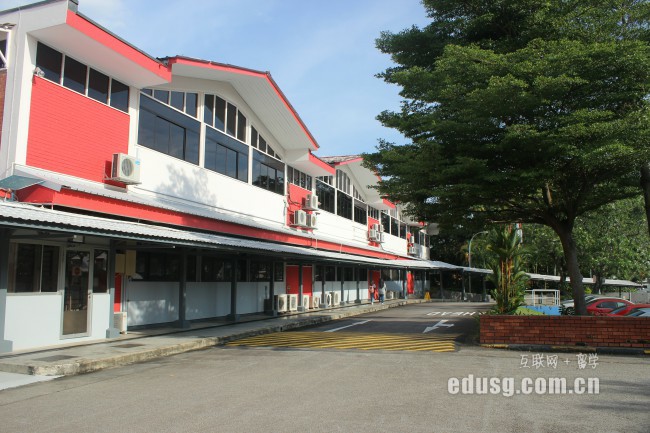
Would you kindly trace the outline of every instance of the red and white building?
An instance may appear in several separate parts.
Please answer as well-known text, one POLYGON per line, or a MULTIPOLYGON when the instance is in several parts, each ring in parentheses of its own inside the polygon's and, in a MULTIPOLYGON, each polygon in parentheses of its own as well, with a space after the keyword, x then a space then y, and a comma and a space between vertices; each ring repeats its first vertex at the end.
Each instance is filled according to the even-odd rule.
POLYGON ((426 271, 442 265, 428 260, 428 238, 421 225, 402 219, 400 209, 367 186, 377 183, 376 175, 362 166, 360 157, 317 157, 318 144, 269 73, 187 57, 153 58, 81 14, 76 0, 50 0, 0 12, 0 109, 2 113, 0 152, 0 352, 12 352, 68 343, 114 338, 123 328, 167 324, 187 326, 187 322, 297 309, 322 308, 368 300, 368 281, 384 275, 391 289, 403 295, 415 272, 415 290, 428 284, 426 271))

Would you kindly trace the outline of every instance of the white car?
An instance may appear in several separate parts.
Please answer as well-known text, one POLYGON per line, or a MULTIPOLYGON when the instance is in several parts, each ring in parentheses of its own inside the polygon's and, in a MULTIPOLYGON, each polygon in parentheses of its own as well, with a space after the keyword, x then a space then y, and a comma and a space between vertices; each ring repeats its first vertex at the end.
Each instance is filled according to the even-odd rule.
MULTIPOLYGON (((560 306, 561 314, 568 315, 572 315, 575 313, 574 300, 572 299, 561 301, 560 306)), ((585 305, 592 301, 600 297, 600 295, 585 295, 585 305)))

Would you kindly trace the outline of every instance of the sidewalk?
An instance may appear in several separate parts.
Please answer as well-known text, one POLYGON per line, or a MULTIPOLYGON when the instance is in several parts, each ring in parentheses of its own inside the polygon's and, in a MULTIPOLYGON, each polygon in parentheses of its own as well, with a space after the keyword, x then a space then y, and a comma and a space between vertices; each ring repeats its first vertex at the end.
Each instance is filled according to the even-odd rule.
MULTIPOLYGON (((419 303, 423 300, 387 300, 385 304, 373 303, 355 304, 307 312, 283 314, 275 317, 262 314, 242 317, 238 322, 193 322, 190 329, 168 328, 157 328, 132 331, 117 338, 105 341, 82 344, 74 344, 0 356, 0 372, 28 375, 49 376, 75 375, 123 365, 145 361, 162 357, 224 344, 230 341, 261 334, 282 331, 320 324, 330 321, 400 306, 410 303, 419 303)), ((0 389, 4 389, 3 382, 15 379, 15 375, 0 373, 0 389)))

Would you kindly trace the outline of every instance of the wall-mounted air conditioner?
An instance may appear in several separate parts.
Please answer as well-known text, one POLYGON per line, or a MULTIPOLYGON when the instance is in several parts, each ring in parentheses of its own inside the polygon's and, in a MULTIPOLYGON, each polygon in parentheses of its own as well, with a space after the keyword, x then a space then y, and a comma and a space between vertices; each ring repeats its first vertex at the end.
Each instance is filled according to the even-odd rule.
POLYGON ((313 294, 310 298, 310 303, 309 307, 313 309, 318 309, 321 301, 320 295, 313 294))
POLYGON ((127 184, 140 184, 140 162, 136 157, 121 153, 113 154, 111 173, 111 177, 110 180, 121 182, 127 184))
POLYGON ((380 233, 382 233, 384 232, 384 228, 382 224, 380 223, 374 223, 371 228, 374 230, 375 230, 380 233))
POLYGON ((340 292, 336 291, 337 292, 331 292, 331 297, 332 301, 331 306, 339 306, 340 302, 340 292))
POLYGON ((274 309, 279 312, 284 312, 288 311, 288 307, 287 296, 286 294, 282 294, 278 295, 274 295, 274 309))
POLYGON ((307 214, 305 211, 301 210, 297 210, 294 212, 293 219, 293 225, 301 227, 307 227, 307 214))
POLYGON ((384 234, 374 229, 370 229, 368 233, 368 239, 371 241, 380 243, 383 242, 383 238, 384 234))
POLYGON ((319 204, 318 200, 318 196, 315 194, 308 194, 305 198, 304 209, 311 210, 318 210, 318 204, 319 204))
POLYGON ((312 298, 308 295, 303 295, 302 298, 302 306, 305 310, 306 309, 310 308, 310 304, 311 302, 310 298, 312 298))
POLYGON ((317 224, 318 217, 317 214, 313 213, 306 215, 306 225, 311 228, 316 228, 317 224))
POLYGON ((289 294, 288 297, 288 310, 291 311, 297 311, 298 307, 298 295, 296 294, 289 294))
POLYGON ((408 247, 408 254, 416 256, 419 255, 419 247, 416 245, 412 245, 408 247))

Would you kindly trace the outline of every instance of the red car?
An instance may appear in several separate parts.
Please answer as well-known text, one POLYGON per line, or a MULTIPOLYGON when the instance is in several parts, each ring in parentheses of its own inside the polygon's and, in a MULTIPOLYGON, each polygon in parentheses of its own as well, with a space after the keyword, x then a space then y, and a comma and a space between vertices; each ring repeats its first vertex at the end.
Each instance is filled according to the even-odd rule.
POLYGON ((635 305, 631 302, 623 299, 615 298, 600 298, 593 302, 592 302, 587 305, 587 313, 591 315, 595 315, 600 316, 605 315, 615 309, 625 306, 635 305))
POLYGON ((632 309, 639 308, 650 308, 650 304, 631 304, 633 305, 628 305, 622 306, 609 312, 610 313, 606 313, 607 316, 623 316, 630 312, 632 309))

